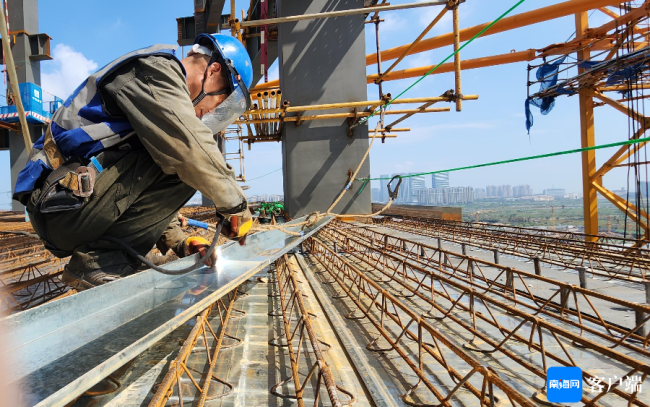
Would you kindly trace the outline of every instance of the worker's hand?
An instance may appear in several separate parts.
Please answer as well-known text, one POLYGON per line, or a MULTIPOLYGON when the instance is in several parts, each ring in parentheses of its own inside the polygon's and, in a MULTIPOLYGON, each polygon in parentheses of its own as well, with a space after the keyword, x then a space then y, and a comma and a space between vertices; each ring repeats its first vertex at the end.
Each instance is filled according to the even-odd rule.
POLYGON ((178 213, 177 218, 181 225, 181 227, 186 227, 188 224, 188 219, 183 216, 182 214, 178 213))
MULTIPOLYGON (((211 243, 204 238, 199 236, 194 236, 186 239, 186 246, 189 255, 198 253, 201 257, 205 256, 209 248, 211 243)), ((216 265, 216 258, 217 260, 216 250, 214 250, 209 258, 205 260, 204 264, 209 267, 216 265)))
POLYGON ((244 245, 246 238, 252 227, 252 216, 249 209, 247 209, 243 214, 232 216, 223 220, 223 226, 221 232, 223 235, 229 239, 239 241, 239 245, 244 245))

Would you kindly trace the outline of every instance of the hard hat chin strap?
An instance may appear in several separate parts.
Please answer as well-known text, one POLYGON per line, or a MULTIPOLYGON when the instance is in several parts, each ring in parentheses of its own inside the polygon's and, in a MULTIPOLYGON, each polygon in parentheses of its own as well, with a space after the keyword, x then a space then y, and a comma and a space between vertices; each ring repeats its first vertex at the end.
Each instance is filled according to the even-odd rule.
POLYGON ((209 68, 213 62, 211 59, 207 66, 203 76, 202 82, 201 89, 200 93, 192 100, 193 106, 195 106, 203 100, 207 96, 214 96, 223 94, 227 94, 231 93, 226 89, 223 89, 219 91, 207 93, 204 91, 204 87, 207 76, 207 73, 209 68))

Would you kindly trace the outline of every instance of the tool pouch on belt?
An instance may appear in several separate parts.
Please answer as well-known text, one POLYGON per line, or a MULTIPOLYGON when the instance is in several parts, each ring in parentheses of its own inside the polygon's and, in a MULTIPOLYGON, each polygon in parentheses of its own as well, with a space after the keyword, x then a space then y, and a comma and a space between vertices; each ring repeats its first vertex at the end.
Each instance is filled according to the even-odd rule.
POLYGON ((83 206, 85 202, 85 198, 92 194, 96 172, 93 168, 83 166, 79 163, 69 163, 58 168, 49 175, 45 181, 43 188, 36 207, 42 213, 49 213, 65 211, 77 209, 83 206))

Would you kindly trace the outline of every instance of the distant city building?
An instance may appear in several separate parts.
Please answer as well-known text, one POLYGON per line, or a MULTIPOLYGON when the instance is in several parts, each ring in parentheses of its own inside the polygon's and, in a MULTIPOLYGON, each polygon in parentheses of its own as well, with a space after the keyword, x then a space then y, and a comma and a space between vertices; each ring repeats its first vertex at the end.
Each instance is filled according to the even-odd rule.
POLYGON ((582 198, 582 194, 578 193, 568 193, 570 194, 565 194, 564 197, 566 199, 580 199, 582 198))
POLYGON ((385 175, 380 175, 381 180, 380 181, 380 185, 379 198, 378 202, 384 203, 388 202, 389 198, 388 193, 387 186, 390 181, 390 178, 393 178, 388 174, 383 174, 385 175))
POLYGON ((533 193, 532 188, 528 185, 521 185, 513 187, 512 192, 512 196, 517 197, 529 196, 533 195, 533 193))
POLYGON ((474 199, 477 200, 482 200, 487 198, 486 190, 482 188, 476 188, 474 191, 474 199))
POLYGON ((554 196, 542 195, 535 195, 531 196, 527 196, 521 197, 519 199, 525 200, 538 201, 554 201, 555 197, 554 196))
MULTIPOLYGON (((407 177, 403 178, 399 189, 399 194, 396 203, 401 204, 417 204, 419 201, 419 192, 426 189, 424 176, 415 176, 411 177, 407 177)), ((413 175, 412 174, 397 173, 399 174, 393 174, 393 178, 396 175, 413 175)), ((392 188, 394 189, 397 185, 397 181, 393 183, 392 188)))
POLYGON ((512 188, 510 185, 506 185, 496 186, 490 185, 486 187, 486 198, 505 198, 513 196, 512 188))
POLYGON ((453 187, 451 188, 431 188, 419 191, 418 196, 418 204, 423 205, 440 205, 459 204, 474 203, 474 189, 471 187, 453 187))
MULTIPOLYGON (((426 184, 424 175, 420 175, 418 176, 414 176, 407 179, 411 185, 411 203, 418 203, 418 196, 420 192, 426 190, 426 184)), ((408 175, 414 175, 413 173, 408 175)))
MULTIPOLYGON (((625 187, 622 188, 618 190, 612 190, 613 193, 623 198, 627 199, 628 192, 627 191, 625 187)), ((647 194, 646 195, 646 190, 642 187, 644 187, 646 183, 640 183, 642 184, 641 195, 645 198, 647 194)), ((629 198, 633 198, 634 194, 630 194, 633 195, 629 198)))
POLYGON ((371 201, 374 203, 382 202, 380 200, 380 189, 378 188, 372 188, 371 191, 371 201))
POLYGON ((254 195, 250 196, 247 198, 248 202, 252 203, 261 202, 283 202, 285 197, 281 194, 262 194, 260 195, 254 195))
POLYGON ((432 174, 432 188, 439 188, 437 189, 446 188, 450 188, 449 175, 448 171, 443 173, 440 173, 432 174))
POLYGON ((553 188, 545 190, 544 195, 558 197, 564 197, 565 193, 566 195, 565 189, 561 188, 553 188))

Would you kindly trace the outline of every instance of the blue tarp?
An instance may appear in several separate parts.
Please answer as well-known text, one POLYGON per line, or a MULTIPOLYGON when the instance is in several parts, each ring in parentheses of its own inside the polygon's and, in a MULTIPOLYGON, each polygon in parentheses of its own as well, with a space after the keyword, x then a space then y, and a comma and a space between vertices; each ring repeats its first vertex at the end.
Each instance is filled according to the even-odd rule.
MULTIPOLYGON (((616 61, 579 61, 578 66, 587 70, 593 69, 602 73, 605 78, 607 76, 606 85, 610 86, 623 84, 629 81, 635 82, 641 72, 648 69, 648 61, 644 55, 648 54, 649 50, 647 48, 622 57, 631 61, 635 58, 643 58, 641 61, 627 66, 621 69, 613 70, 622 65, 616 61)), ((565 94, 568 95, 576 94, 575 90, 563 88, 559 86, 553 91, 555 95, 541 98, 528 98, 525 103, 526 125, 528 132, 533 125, 533 117, 530 106, 532 105, 540 108, 542 114, 546 115, 553 109, 557 95, 565 94)), ((539 67, 536 73, 536 77, 540 83, 539 93, 558 84, 558 74, 561 64, 565 61, 565 57, 554 62, 545 64, 539 67)), ((620 93, 627 94, 624 91, 620 93)))
MULTIPOLYGON (((539 67, 536 73, 536 77, 540 83, 540 92, 545 90, 557 84, 560 66, 565 61, 566 57, 564 57, 554 62, 548 63, 539 67)), ((537 98, 527 98, 525 103, 526 125, 527 131, 530 132, 530 128, 534 125, 533 116, 530 107, 531 105, 540 108, 542 114, 547 115, 553 108, 555 104, 555 96, 551 97, 537 98)))

